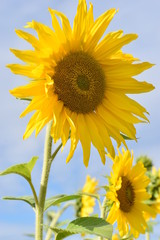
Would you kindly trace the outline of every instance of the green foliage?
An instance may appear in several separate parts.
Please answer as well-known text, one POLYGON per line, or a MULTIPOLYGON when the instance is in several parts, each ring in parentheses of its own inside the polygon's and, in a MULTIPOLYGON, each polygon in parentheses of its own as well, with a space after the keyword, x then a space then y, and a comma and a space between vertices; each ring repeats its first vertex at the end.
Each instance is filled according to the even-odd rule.
POLYGON ((137 164, 138 162, 142 162, 144 166, 147 170, 147 171, 151 171, 153 165, 152 161, 148 156, 144 155, 143 157, 143 155, 139 157, 136 159, 137 164))
POLYGON ((0 176, 11 174, 16 174, 20 175, 26 179, 26 180, 30 182, 31 180, 31 173, 37 161, 38 157, 36 156, 34 157, 27 163, 20 164, 14 165, 1 172, 0 171, 0 176))
POLYGON ((45 206, 44 210, 46 211, 49 207, 57 205, 61 203, 66 202, 72 200, 74 200, 81 197, 81 195, 77 194, 70 195, 66 195, 62 194, 64 195, 59 195, 46 199, 45 206))
POLYGON ((45 203, 45 207, 44 210, 46 211, 49 207, 57 205, 61 203, 73 200, 75 200, 79 199, 83 196, 81 195, 85 195, 93 197, 97 199, 99 198, 98 195, 94 194, 85 193, 79 192, 80 193, 69 195, 67 195, 63 194, 59 195, 46 199, 45 203))
POLYGON ((113 226, 108 223, 103 219, 102 218, 90 217, 84 217, 71 221, 73 222, 70 222, 66 229, 55 228, 51 228, 57 235, 56 234, 55 240, 60 240, 65 238, 74 234, 89 234, 98 236, 106 238, 109 240, 112 238, 113 226))
POLYGON ((150 179, 151 180, 147 188, 147 192, 151 195, 151 199, 153 202, 154 205, 154 201, 158 199, 157 198, 160 196, 160 178, 159 171, 155 171, 155 173, 150 172, 149 171, 148 176, 150 179))
POLYGON ((34 196, 26 196, 18 197, 6 196, 2 198, 4 199, 2 200, 18 200, 23 201, 27 203, 33 208, 35 208, 35 201, 33 197, 34 196))

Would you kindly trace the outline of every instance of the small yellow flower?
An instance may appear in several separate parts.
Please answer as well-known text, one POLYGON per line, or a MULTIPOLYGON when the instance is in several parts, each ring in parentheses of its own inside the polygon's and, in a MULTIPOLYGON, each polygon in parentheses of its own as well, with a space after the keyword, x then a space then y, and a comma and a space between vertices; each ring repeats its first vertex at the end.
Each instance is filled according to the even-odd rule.
POLYGON ((133 237, 138 237, 139 233, 144 233, 147 226, 146 222, 143 215, 143 212, 149 212, 153 216, 155 216, 155 212, 146 204, 145 205, 144 201, 149 199, 150 195, 146 192, 146 188, 150 182, 149 178, 145 174, 146 170, 141 162, 139 162, 134 166, 132 168, 133 158, 133 153, 132 156, 128 149, 126 152, 123 148, 122 151, 122 155, 119 150, 119 155, 115 157, 113 165, 113 172, 111 172, 109 191, 107 192, 106 197, 113 202, 111 209, 106 220, 112 224, 117 221, 119 233, 122 236, 126 235, 129 231, 129 225, 130 227, 130 232, 135 236, 133 237))
MULTIPOLYGON (((93 213, 94 208, 95 204, 95 198, 90 196, 84 195, 83 194, 81 201, 82 206, 81 204, 80 216, 82 217, 86 217, 90 215, 92 213, 93 213)), ((87 175, 85 184, 82 190, 82 193, 96 194, 97 193, 97 189, 98 181, 97 182, 95 178, 92 178, 88 175, 87 175)))
POLYGON ((64 147, 68 139, 69 133, 71 129, 71 146, 69 154, 66 161, 69 162, 73 155, 79 141, 80 141, 83 149, 83 159, 85 166, 88 166, 90 155, 91 144, 93 144, 98 151, 103 163, 105 163, 105 154, 107 152, 114 156, 115 152, 111 139, 115 139, 118 145, 122 143, 127 146, 122 134, 130 138, 136 140, 136 131, 134 124, 148 120, 145 114, 147 113, 146 109, 135 101, 129 98, 128 94, 134 94, 148 92, 154 89, 153 85, 146 82, 139 82, 134 77, 153 66, 147 62, 139 62, 130 54, 126 54, 122 52, 121 48, 137 38, 137 34, 129 34, 123 35, 123 30, 107 33, 101 41, 101 39, 113 17, 117 11, 114 8, 107 11, 95 20, 93 14, 93 6, 90 2, 90 8, 87 9, 86 0, 79 0, 76 16, 75 16, 72 29, 68 19, 64 14, 53 9, 49 9, 52 19, 53 29, 41 23, 34 21, 28 23, 26 27, 33 29, 37 32, 38 38, 27 32, 20 30, 16 30, 17 35, 31 44, 34 50, 23 50, 10 49, 15 56, 22 60, 26 64, 13 64, 7 65, 13 73, 26 76, 30 80, 27 85, 16 88, 11 91, 11 94, 18 98, 31 98, 31 102, 21 115, 23 117, 30 112, 35 111, 28 124, 24 135, 24 139, 28 138, 34 130, 36 136, 49 121, 53 120, 51 135, 55 142, 61 138, 64 147), (61 24, 57 21, 61 19, 61 24))

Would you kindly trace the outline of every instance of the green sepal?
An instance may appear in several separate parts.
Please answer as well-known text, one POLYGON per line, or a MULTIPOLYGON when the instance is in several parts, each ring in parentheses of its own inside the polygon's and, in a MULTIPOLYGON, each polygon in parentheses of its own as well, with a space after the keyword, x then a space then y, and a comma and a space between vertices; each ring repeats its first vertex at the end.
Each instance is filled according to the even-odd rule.
POLYGON ((28 98, 30 97, 23 98, 19 98, 17 97, 15 98, 19 100, 32 101, 33 98, 32 97, 28 98))
POLYGON ((6 196, 1 199, 6 200, 18 200, 23 201, 27 203, 33 208, 35 208, 35 201, 33 197, 34 196, 26 196, 16 197, 10 196, 6 196))
MULTIPOLYGON (((120 134, 124 139, 125 140, 135 140, 131 138, 130 138, 127 136, 121 133, 120 134)), ((136 140, 138 139, 137 137, 136 140)))
POLYGON ((105 238, 106 238, 109 240, 112 238, 113 226, 105 221, 105 220, 101 218, 91 217, 81 217, 83 218, 78 218, 69 223, 69 224, 65 230, 64 229, 56 228, 50 228, 57 234, 55 240, 60 240, 65 238, 74 234, 89 234, 99 236, 105 238))
POLYGON ((0 176, 11 174, 16 174, 20 175, 26 179, 27 181, 31 181, 31 173, 35 165, 38 158, 36 155, 35 157, 34 157, 27 163, 20 164, 14 165, 1 172, 0 171, 0 176))

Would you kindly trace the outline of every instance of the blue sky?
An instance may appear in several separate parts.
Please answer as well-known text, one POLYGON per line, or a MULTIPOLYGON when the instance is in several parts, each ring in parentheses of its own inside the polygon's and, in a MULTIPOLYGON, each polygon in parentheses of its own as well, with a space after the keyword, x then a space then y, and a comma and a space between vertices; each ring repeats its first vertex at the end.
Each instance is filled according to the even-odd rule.
MULTIPOLYGON (((19 85, 25 84, 24 78, 20 76, 14 75, 4 66, 9 63, 14 63, 18 60, 9 52, 9 48, 25 49, 30 48, 28 44, 16 36, 14 29, 22 29, 28 21, 34 20, 39 21, 51 26, 51 18, 47 8, 50 7, 56 9, 65 13, 72 23, 76 11, 77 1, 73 0, 1 0, 0 7, 0 51, 1 55, 0 60, 1 89, 0 87, 1 107, 0 130, 1 134, 0 145, 0 171, 14 164, 28 161, 33 156, 38 155, 39 159, 33 173, 33 181, 37 189, 39 186, 42 164, 43 152, 43 144, 45 131, 43 130, 35 140, 34 134, 27 140, 23 141, 22 137, 30 115, 20 120, 19 115, 28 104, 24 102, 15 100, 9 93, 9 90, 19 85)), ((159 27, 160 17, 159 13, 160 5, 160 1, 156 0, 98 0, 100 1, 93 0, 95 18, 109 8, 114 7, 119 10, 106 32, 123 29, 125 33, 137 33, 139 36, 138 40, 125 47, 124 51, 131 53, 143 61, 148 61, 157 65, 137 77, 138 79, 147 81, 152 83, 156 88, 153 92, 132 97, 145 106, 150 114, 149 119, 151 124, 142 124, 137 127, 137 131, 138 143, 132 142, 128 144, 129 148, 133 149, 135 158, 142 154, 147 154, 153 161, 157 168, 160 167, 160 129, 160 116, 159 112, 160 96, 159 92, 160 86, 159 76, 160 74, 160 60, 159 56, 160 50, 160 34, 159 27)), ((109 173, 111 169, 111 162, 108 158, 104 167, 96 150, 92 149, 89 167, 87 169, 83 166, 82 159, 82 150, 79 145, 74 156, 70 163, 66 165, 65 160, 70 147, 68 143, 63 152, 58 154, 56 159, 52 166, 48 191, 47 195, 50 196, 61 193, 72 193, 81 188, 84 183, 87 174, 99 178, 99 183, 105 185, 105 180, 102 176, 109 173)), ((24 203, 20 202, 10 202, 0 200, 0 239, 11 240, 19 239, 24 240, 29 239, 22 234, 34 231, 34 213, 30 207, 24 203)), ((0 198, 7 195, 18 196, 32 194, 26 182, 19 176, 12 175, 0 178, 0 198)), ((157 225, 155 230, 154 240, 158 239, 160 232, 157 225)), ((140 239, 144 239, 143 235, 140 239)))

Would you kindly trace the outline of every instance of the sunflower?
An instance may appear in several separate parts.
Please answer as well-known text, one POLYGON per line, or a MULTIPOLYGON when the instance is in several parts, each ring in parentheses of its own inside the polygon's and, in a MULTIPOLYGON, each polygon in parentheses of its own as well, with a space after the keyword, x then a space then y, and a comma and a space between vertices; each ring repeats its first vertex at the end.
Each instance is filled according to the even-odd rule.
MULTIPOLYGON (((83 195, 81 201, 81 205, 80 216, 82 217, 86 217, 90 215, 93 211, 95 204, 95 198, 88 195, 83 195)), ((82 190, 82 193, 95 194, 97 193, 97 189, 98 181, 97 182, 95 178, 92 178, 88 175, 87 175, 85 184, 82 190)))
POLYGON ((150 182, 149 178, 145 175, 146 171, 142 162, 138 162, 134 167, 132 167, 133 157, 128 149, 126 152, 123 148, 122 150, 122 154, 118 150, 119 154, 115 157, 113 165, 113 172, 111 173, 109 190, 106 195, 108 200, 112 201, 112 206, 107 218, 107 221, 112 224, 117 221, 118 229, 121 236, 126 235, 129 231, 129 225, 130 227, 130 233, 134 235, 134 237, 138 237, 139 233, 144 233, 147 226, 146 222, 143 215, 144 212, 149 212, 154 217, 156 213, 144 202, 150 198, 150 195, 147 193, 146 188, 150 182))
POLYGON ((114 9, 110 9, 94 20, 93 11, 93 6, 91 2, 88 10, 86 0, 79 0, 76 16, 75 16, 72 29, 68 19, 64 14, 55 10, 48 8, 52 18, 53 29, 41 23, 34 21, 28 22, 26 28, 34 29, 38 33, 38 38, 26 31, 16 30, 17 35, 27 41, 33 46, 32 50, 21 50, 11 49, 11 52, 17 57, 22 60, 25 64, 9 64, 8 66, 14 74, 18 74, 26 76, 29 80, 29 84, 10 90, 11 94, 18 98, 31 99, 30 103, 21 115, 23 117, 30 112, 35 111, 28 124, 24 135, 24 139, 28 138, 34 130, 36 136, 47 123, 53 120, 51 135, 55 142, 61 138, 64 147, 68 139, 69 133, 71 131, 70 141, 71 141, 70 151, 66 161, 68 162, 72 157, 79 141, 80 141, 83 151, 83 160, 86 167, 88 165, 90 154, 91 142, 97 150, 104 164, 106 151, 114 157, 115 151, 110 138, 114 138, 119 146, 123 143, 127 148, 123 135, 132 139, 136 140, 136 131, 134 124, 144 121, 148 121, 146 114, 146 109, 135 101, 129 98, 127 94, 134 94, 151 91, 155 88, 149 83, 137 81, 134 77, 153 65, 147 62, 138 62, 132 55, 123 53, 121 48, 137 38, 137 34, 128 34, 124 35, 122 30, 108 33, 101 39, 109 24, 117 11, 114 9))

